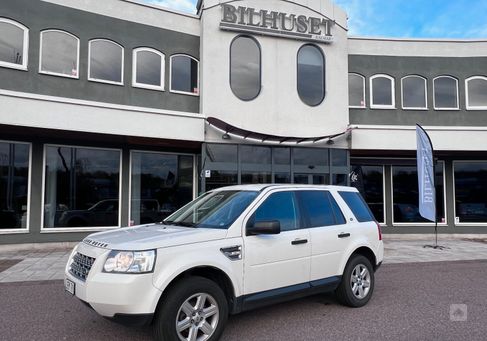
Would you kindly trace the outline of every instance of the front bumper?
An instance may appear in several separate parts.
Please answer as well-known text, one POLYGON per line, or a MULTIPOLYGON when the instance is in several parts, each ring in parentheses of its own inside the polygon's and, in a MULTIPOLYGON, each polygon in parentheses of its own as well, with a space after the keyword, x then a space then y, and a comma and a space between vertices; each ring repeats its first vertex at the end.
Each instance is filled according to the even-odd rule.
POLYGON ((102 272, 103 266, 110 250, 91 246, 81 243, 75 247, 65 270, 65 277, 75 283, 75 296, 90 306, 99 314, 105 317, 114 319, 118 316, 137 315, 152 315, 155 311, 159 299, 162 292, 153 286, 153 274, 111 274, 102 272), (95 260, 85 282, 69 273, 69 263, 72 257, 77 252, 96 259, 95 260))

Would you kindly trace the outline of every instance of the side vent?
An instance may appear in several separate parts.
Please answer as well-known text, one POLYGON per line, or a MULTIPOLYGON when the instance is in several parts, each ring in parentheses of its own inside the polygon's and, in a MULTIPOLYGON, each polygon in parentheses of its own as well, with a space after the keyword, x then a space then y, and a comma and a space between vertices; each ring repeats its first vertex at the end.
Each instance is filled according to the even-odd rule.
POLYGON ((234 246, 223 248, 220 249, 220 250, 225 256, 231 260, 240 260, 242 257, 242 249, 241 245, 236 245, 238 246, 234 246))

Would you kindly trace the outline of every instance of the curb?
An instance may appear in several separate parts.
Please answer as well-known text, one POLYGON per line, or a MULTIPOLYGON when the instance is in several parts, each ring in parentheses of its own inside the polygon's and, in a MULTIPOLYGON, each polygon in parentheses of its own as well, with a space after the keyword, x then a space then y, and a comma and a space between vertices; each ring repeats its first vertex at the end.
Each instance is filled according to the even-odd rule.
POLYGON ((79 242, 60 242, 56 243, 36 243, 16 244, 12 244, 0 245, 0 253, 11 252, 34 251, 41 251, 70 250, 74 248, 79 242))

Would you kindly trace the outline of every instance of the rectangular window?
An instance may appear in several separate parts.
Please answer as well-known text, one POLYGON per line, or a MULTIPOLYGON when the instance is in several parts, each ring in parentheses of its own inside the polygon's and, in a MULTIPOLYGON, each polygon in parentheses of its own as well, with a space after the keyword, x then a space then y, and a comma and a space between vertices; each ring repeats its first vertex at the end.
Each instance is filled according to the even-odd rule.
POLYGON ((44 211, 43 228, 115 227, 120 226, 119 215, 120 185, 120 151, 78 147, 60 146, 45 146, 45 168, 44 211))
POLYGON ((461 161, 463 162, 454 162, 455 192, 455 210, 457 223, 487 223, 487 161, 475 162, 461 161))
POLYGON ((150 152, 136 152, 132 152, 131 171, 131 196, 130 225, 135 225, 153 223, 161 221, 181 207, 190 202, 193 198, 193 187, 194 183, 193 170, 193 156, 187 155, 179 155, 150 152))
POLYGON ((329 192, 323 191, 297 191, 298 200, 302 209, 307 228, 321 227, 333 225, 344 224, 345 220, 337 204, 329 192))
MULTIPOLYGON (((416 166, 392 166, 393 180, 393 219, 394 223, 432 223, 420 216, 419 209, 418 178, 416 166)), ((443 163, 441 162, 436 167, 436 175, 435 179, 436 185, 436 205, 438 220, 439 223, 446 223, 445 213, 444 192, 444 186, 443 163)))
POLYGON ((30 155, 30 147, 28 144, 18 143, 0 142, 0 231, 10 229, 26 229, 28 220, 29 163, 30 155))
POLYGON ((374 221, 375 219, 372 213, 364 200, 361 195, 357 192, 350 192, 340 191, 339 194, 347 204, 351 210, 358 222, 363 222, 374 221))
POLYGON ((254 214, 252 220, 253 218, 254 223, 265 221, 274 221, 276 220, 280 222, 280 227, 282 232, 295 230, 299 227, 297 221, 297 206, 295 200, 294 192, 278 192, 270 195, 259 207, 254 214))
POLYGON ((380 223, 385 223, 384 206, 384 170, 383 166, 363 165, 356 164, 351 166, 352 170, 350 176, 351 186, 357 188, 373 213, 376 220, 380 223))

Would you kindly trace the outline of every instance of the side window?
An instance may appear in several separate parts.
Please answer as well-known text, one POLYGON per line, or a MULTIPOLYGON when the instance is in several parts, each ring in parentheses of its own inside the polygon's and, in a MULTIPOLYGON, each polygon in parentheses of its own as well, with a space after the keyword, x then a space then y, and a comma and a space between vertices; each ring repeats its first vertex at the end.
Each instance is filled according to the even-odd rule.
POLYGON ((361 222, 376 221, 373 215, 365 202, 362 197, 358 192, 345 192, 341 191, 339 194, 347 204, 358 221, 361 222))
POLYGON ((343 216, 338 206, 328 191, 298 191, 297 193, 306 223, 306 227, 309 228, 319 227, 345 223, 343 216))
POLYGON ((279 220, 281 227, 281 231, 290 231, 298 228, 297 217, 297 208, 294 193, 292 192, 279 192, 271 195, 263 202, 253 215, 253 222, 279 220))

